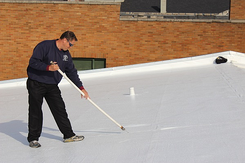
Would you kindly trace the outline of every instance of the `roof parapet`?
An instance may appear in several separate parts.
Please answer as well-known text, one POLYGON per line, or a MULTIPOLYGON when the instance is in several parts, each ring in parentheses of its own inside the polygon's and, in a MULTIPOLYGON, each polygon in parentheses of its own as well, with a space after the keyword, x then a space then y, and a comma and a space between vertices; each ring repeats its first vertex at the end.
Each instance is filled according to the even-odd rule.
POLYGON ((158 13, 140 12, 121 12, 120 14, 120 18, 124 19, 128 18, 133 19, 154 19, 213 19, 224 20, 228 20, 229 18, 229 10, 228 10, 221 13, 158 13))

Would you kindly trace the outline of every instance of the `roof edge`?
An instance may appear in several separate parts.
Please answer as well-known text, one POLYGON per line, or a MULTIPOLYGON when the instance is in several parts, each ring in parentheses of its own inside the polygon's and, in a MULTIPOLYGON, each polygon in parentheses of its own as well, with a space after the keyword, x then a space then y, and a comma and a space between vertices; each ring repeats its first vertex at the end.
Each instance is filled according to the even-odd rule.
MULTIPOLYGON (((148 72, 152 71, 176 69, 187 67, 194 67, 215 64, 215 60, 218 56, 222 56, 227 58, 229 62, 240 68, 245 68, 245 54, 243 53, 232 51, 224 51, 226 52, 221 52, 209 54, 198 56, 184 58, 169 60, 161 61, 146 63, 138 64, 123 66, 109 68, 97 69, 93 70, 79 71, 78 73, 80 78, 83 79, 102 77, 113 75, 117 75, 137 73, 148 72)), ((25 86, 25 85, 27 78, 19 78, 21 79, 16 79, 0 81, 0 89, 8 88, 10 87, 25 86)), ((70 84, 64 79, 63 78, 60 84, 60 85, 65 84, 70 84)))

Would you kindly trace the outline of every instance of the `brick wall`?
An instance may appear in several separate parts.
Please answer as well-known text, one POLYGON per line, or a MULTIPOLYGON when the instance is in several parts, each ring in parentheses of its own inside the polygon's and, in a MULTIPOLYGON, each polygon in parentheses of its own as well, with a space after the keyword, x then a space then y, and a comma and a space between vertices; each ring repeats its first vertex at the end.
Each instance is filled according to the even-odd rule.
POLYGON ((230 11, 231 9, 230 14, 230 18, 234 20, 241 19, 245 19, 245 1, 243 0, 231 0, 231 5, 230 3, 231 8, 230 11))
POLYGON ((113 3, 113 6, 109 3, 98 4, 88 4, 84 2, 76 3, 61 2, 51 3, 8 3, 2 2, 0 5, 0 27, 1 31, 0 44, 0 62, 1 60, 0 69, 1 69, 0 76, 0 80, 3 80, 17 78, 26 77, 26 68, 28 64, 28 61, 36 44, 43 40, 50 39, 57 39, 64 31, 69 30, 74 31, 79 41, 71 50, 72 57, 108 57, 115 48, 115 42, 118 38, 114 32, 120 30, 113 27, 119 25, 120 3, 113 3))
POLYGON ((76 44, 70 51, 73 57, 82 57, 107 58, 107 67, 110 67, 141 63, 193 56, 224 51, 230 50, 242 52, 245 52, 244 40, 245 34, 245 23, 215 22, 199 22, 145 21, 119 21, 120 9, 120 3, 113 3, 89 4, 84 2, 72 3, 67 2, 47 3, 10 3, 2 2, 0 5, 0 30, 1 28, 0 47, 0 67, 1 71, 0 76, 0 80, 26 77, 26 68, 33 49, 37 43, 43 40, 59 38, 62 33, 67 30, 74 31, 79 40, 76 44))

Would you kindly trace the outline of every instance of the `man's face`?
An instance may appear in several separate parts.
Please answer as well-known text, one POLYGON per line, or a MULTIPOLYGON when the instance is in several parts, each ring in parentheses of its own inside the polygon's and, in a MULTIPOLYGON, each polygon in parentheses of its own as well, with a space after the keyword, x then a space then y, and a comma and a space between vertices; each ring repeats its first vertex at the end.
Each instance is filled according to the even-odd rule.
POLYGON ((63 46, 62 50, 66 51, 75 44, 76 41, 74 39, 71 41, 69 41, 65 38, 63 42, 63 46))

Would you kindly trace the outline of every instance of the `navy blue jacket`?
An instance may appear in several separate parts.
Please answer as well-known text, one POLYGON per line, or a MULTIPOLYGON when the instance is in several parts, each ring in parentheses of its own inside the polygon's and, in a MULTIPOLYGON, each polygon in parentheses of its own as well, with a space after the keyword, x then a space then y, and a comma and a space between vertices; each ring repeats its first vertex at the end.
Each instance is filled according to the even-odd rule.
POLYGON ((66 51, 61 51, 57 48, 56 44, 56 40, 48 40, 41 42, 34 48, 33 53, 29 61, 29 65, 27 69, 28 78, 42 83, 51 84, 57 84, 61 81, 62 77, 62 75, 57 71, 48 71, 48 65, 49 67, 51 61, 56 62, 57 62, 58 65, 61 71, 65 72, 67 76, 75 85, 81 89, 83 85, 77 73, 77 71, 73 63, 72 58, 68 50, 66 51))

